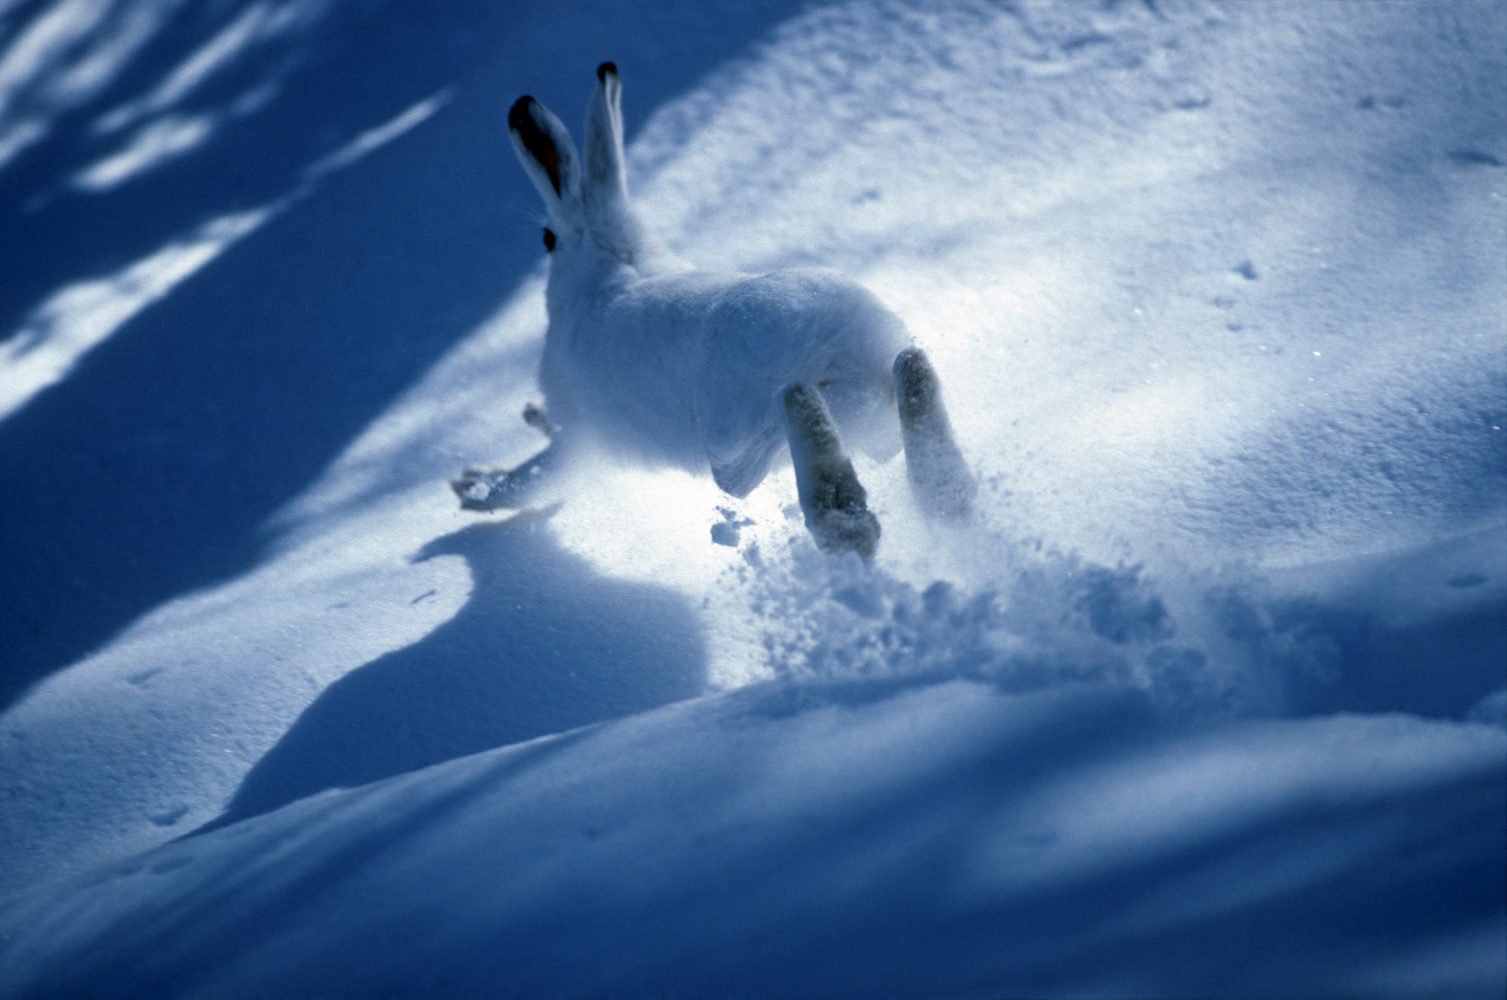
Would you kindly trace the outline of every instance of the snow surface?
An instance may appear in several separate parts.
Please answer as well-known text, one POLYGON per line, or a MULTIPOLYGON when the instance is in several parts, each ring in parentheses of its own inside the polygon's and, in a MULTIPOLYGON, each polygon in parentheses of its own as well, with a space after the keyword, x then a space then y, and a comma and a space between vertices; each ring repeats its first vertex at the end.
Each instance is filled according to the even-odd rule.
POLYGON ((1507 10, 1495 2, 1238 5, 1167 3, 493 4, 0 0, 0 594, 0 995, 1503 995, 1507 982, 1507 10), (941 372, 960 440, 985 482, 976 525, 937 529, 910 509, 900 463, 858 463, 886 532, 874 567, 820 556, 802 530, 788 468, 736 503, 703 478, 592 459, 536 510, 482 519, 458 511, 445 480, 474 460, 522 461, 540 442, 517 415, 535 395, 543 312, 537 200, 509 150, 502 119, 515 96, 532 92, 576 125, 603 58, 622 68, 632 191, 663 242, 704 267, 839 266, 905 319, 941 372))

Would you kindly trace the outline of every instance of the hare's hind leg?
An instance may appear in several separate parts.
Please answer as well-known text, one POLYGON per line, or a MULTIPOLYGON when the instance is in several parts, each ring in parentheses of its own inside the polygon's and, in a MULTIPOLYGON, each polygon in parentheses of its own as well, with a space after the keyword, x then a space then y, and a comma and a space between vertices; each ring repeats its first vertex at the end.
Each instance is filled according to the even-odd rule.
POLYGON ((808 385, 798 384, 786 387, 781 394, 788 439, 795 471, 800 501, 807 527, 821 548, 834 552, 854 551, 867 561, 875 554, 880 536, 879 521, 866 507, 866 494, 845 451, 830 412, 819 391, 808 385))
POLYGON ((909 481, 918 504, 927 515, 946 518, 965 518, 971 514, 978 487, 959 450, 942 399, 940 383, 926 355, 919 348, 907 348, 896 357, 893 368, 894 383, 909 481))

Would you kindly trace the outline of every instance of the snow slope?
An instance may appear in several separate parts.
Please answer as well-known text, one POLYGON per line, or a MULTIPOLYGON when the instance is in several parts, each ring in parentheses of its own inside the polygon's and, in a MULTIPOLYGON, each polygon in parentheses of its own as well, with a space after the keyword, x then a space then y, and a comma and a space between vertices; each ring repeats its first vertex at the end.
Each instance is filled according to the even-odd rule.
POLYGON ((1485 996, 1499 975, 1502 734, 1398 717, 1246 722, 1204 733, 1168 732, 1133 693, 1073 688, 1016 697, 961 679, 929 686, 762 687, 496 751, 349 792, 324 794, 251 822, 103 869, 12 915, 6 992, 41 984, 60 995, 779 995, 1417 995, 1418 987, 1485 996))
POLYGON ((6 601, 0 785, 0 995, 490 994, 1499 995, 1507 983, 1507 431, 1507 12, 1497 4, 712 4, 678 7, 345 4, 84 2, 0 3, 0 208, 8 214, 0 302, 0 576, 6 601), (602 57, 623 68, 632 188, 667 244, 703 265, 747 269, 822 262, 849 270, 905 318, 942 373, 961 440, 986 482, 977 525, 934 529, 910 510, 899 466, 859 465, 886 531, 873 568, 820 557, 801 530, 788 470, 737 504, 702 479, 593 461, 537 511, 481 520, 457 512, 444 479, 475 459, 522 460, 538 443, 516 415, 531 398, 543 316, 535 200, 501 133, 507 103, 530 91, 574 124, 602 57))

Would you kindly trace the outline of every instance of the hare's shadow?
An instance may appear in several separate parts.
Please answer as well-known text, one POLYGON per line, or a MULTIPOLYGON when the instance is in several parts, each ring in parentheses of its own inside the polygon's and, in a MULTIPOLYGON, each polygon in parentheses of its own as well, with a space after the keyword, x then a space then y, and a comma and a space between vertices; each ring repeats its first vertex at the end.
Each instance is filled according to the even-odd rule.
POLYGON ((278 743, 255 765, 214 827, 257 815, 327 788, 355 786, 461 756, 639 712, 702 693, 706 677, 706 650, 700 623, 687 599, 663 588, 608 579, 556 544, 547 525, 552 511, 475 524, 427 544, 414 560, 460 554, 470 565, 475 588, 462 612, 415 645, 389 653, 343 676, 310 705, 278 743))

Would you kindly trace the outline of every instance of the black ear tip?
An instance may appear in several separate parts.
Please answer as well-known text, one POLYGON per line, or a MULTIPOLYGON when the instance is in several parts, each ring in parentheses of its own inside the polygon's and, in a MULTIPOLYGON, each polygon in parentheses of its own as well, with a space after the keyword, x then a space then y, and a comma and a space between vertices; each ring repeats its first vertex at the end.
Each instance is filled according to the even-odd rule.
POLYGON ((607 61, 600 64, 597 70, 597 76, 600 82, 605 83, 607 75, 618 76, 618 70, 616 64, 611 61, 607 61))
POLYGON ((508 116, 508 123, 510 128, 517 130, 521 128, 524 122, 529 121, 529 109, 536 102, 530 95, 524 95, 517 99, 511 107, 508 116))

